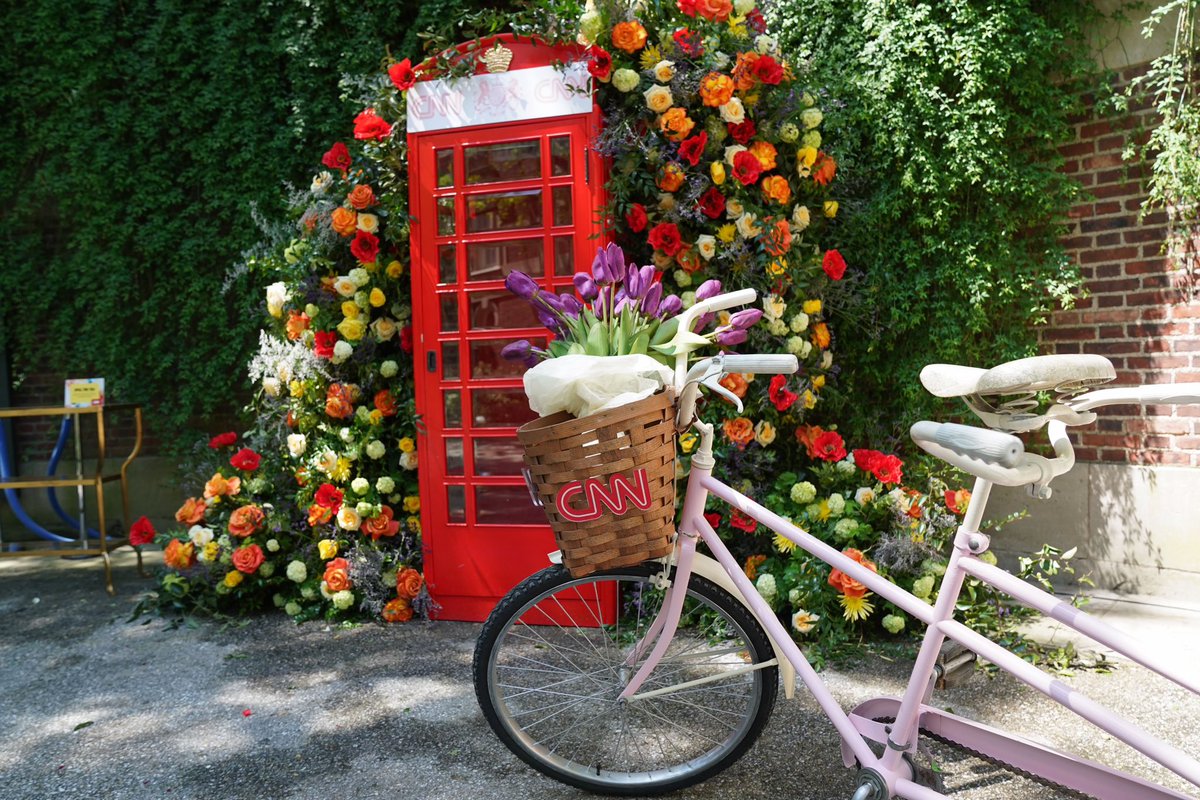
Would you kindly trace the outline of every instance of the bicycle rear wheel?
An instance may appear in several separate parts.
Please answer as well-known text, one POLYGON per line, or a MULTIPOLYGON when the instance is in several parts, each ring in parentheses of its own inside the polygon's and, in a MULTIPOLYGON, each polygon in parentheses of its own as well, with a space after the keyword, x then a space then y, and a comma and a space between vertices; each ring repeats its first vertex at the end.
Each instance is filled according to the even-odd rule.
POLYGON ((483 625, 474 656, 474 679, 478 701, 491 727, 508 748, 534 768, 562 782, 596 793, 634 795, 666 793, 700 782, 734 763, 758 737, 773 707, 777 691, 777 667, 746 668, 774 658, 768 638, 747 608, 723 589, 696 575, 691 578, 680 627, 664 657, 637 694, 708 678, 651 698, 620 702, 617 697, 641 664, 625 663, 659 611, 665 592, 650 579, 659 569, 644 565, 574 578, 560 565, 538 572, 510 591, 483 625))

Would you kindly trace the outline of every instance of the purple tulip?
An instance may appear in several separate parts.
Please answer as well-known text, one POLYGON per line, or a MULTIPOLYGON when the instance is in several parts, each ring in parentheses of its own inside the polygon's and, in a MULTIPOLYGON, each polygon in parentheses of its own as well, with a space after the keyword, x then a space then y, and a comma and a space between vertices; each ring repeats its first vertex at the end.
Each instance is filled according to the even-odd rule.
POLYGON ((698 316, 692 326, 692 331, 698 333, 708 326, 716 317, 716 315, 712 313, 705 313, 698 316))
POLYGON ((601 286, 620 281, 624 279, 625 259, 623 251, 615 243, 611 243, 607 247, 598 249, 597 253, 592 263, 591 269, 595 282, 601 286))
POLYGON ((590 301, 595 299, 598 292, 597 285, 589 274, 584 272, 579 272, 574 275, 573 282, 576 289, 582 298, 586 301, 590 301))
POLYGON ((532 346, 530 342, 526 340, 518 340, 503 347, 501 351, 501 356, 508 361, 527 361, 532 355, 532 346))
POLYGON ((541 309, 537 309, 537 316, 540 323, 551 331, 556 335, 561 335, 563 331, 561 319, 558 314, 541 309))
POLYGON ((514 270, 507 275, 505 279, 505 285, 508 290, 519 297, 529 300, 538 292, 539 287, 528 275, 520 271, 514 270))
POLYGON ((563 293, 558 296, 562 306, 562 312, 568 316, 577 318, 582 311, 583 307, 582 303, 572 294, 568 293, 563 293))
POLYGON ((763 311, 759 309, 746 309, 733 314, 730 319, 729 324, 734 328, 744 330, 748 329, 758 322, 763 315, 763 311))
POLYGON ((717 334, 716 339, 717 343, 722 346, 729 346, 741 344, 747 340, 748 334, 746 330, 737 328, 723 331, 717 334))
POLYGON ((540 303, 543 308, 552 312, 562 313, 564 309, 560 298, 547 292, 539 294, 535 299, 534 304, 536 309, 540 303))
POLYGON ((654 282, 647 291, 641 302, 641 309, 642 313, 650 317, 656 316, 658 312, 662 295, 662 284, 659 282, 654 282))
POLYGON ((682 309, 682 300, 676 295, 672 294, 664 298, 658 308, 658 316, 664 319, 678 314, 682 309))
POLYGON ((719 280, 711 279, 702 284, 696 291, 696 298, 697 302, 711 298, 721 293, 721 284, 719 280))

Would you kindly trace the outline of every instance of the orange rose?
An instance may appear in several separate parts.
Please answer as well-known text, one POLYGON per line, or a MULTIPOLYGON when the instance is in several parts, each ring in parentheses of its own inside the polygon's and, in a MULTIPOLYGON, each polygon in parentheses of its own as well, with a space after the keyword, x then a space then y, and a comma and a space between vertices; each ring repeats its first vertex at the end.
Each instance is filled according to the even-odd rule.
POLYGON ((415 598, 419 593, 423 585, 423 579, 420 573, 416 570, 412 568, 406 568, 397 574, 397 592, 400 597, 410 599, 415 598))
POLYGON ((744 564, 744 572, 750 580, 755 580, 757 576, 757 567, 767 560, 767 556, 760 554, 748 556, 744 564))
POLYGON ((690 246, 676 254, 676 259, 681 269, 690 274, 699 270, 702 265, 698 249, 690 246))
POLYGON ((389 506, 383 505, 379 514, 364 521, 361 526, 362 531, 376 541, 381 537, 392 537, 399 531, 399 522, 393 520, 394 512, 389 506))
POLYGON ((832 180, 836 173, 836 161, 830 156, 822 152, 818 152, 817 159, 812 168, 812 179, 818 184, 824 186, 828 185, 832 180))
POLYGON ((672 107, 659 117, 658 123, 661 131, 666 138, 678 143, 688 136, 693 129, 695 124, 687 114, 685 109, 678 107, 672 107))
POLYGON ((720 385, 727 389, 732 393, 739 398, 743 398, 748 388, 748 383, 741 373, 728 373, 719 381, 720 385))
POLYGON ((233 497, 240 493, 240 486, 241 482, 240 477, 225 478, 222 474, 217 473, 205 484, 204 497, 207 501, 215 497, 226 496, 233 497))
POLYGON ((681 187, 685 179, 685 174, 682 168, 678 164, 671 162, 666 165, 660 170, 655 184, 662 190, 666 192, 675 192, 681 187))
POLYGON ((827 323, 821 322, 814 326, 812 334, 812 340, 815 345, 821 349, 825 349, 829 347, 831 340, 831 335, 827 323))
POLYGON ((376 409, 385 417, 390 417, 397 414, 397 407, 393 396, 390 391, 385 389, 377 392, 374 398, 374 404, 376 409))
POLYGON ((356 209, 363 210, 376 203, 376 199, 373 190, 369 185, 357 185, 347 196, 347 201, 356 209))
POLYGON ((780 175, 771 175, 764 179, 761 186, 764 197, 767 201, 782 204, 787 204, 791 197, 792 193, 787 179, 780 175))
POLYGON ((814 459, 818 458, 818 451, 816 447, 816 442, 826 431, 819 426, 809 425, 804 425, 797 428, 795 434, 797 439, 801 444, 805 446, 808 456, 814 459))
POLYGON ((723 73, 711 72, 703 78, 699 87, 699 93, 705 106, 718 107, 727 103, 732 97, 734 89, 734 80, 723 73))
POLYGON ((354 412, 352 397, 352 392, 346 385, 335 383, 328 386, 325 411, 327 415, 335 419, 346 419, 352 416, 354 412))
POLYGON ((338 207, 331 213, 331 227, 339 234, 344 237, 353 236, 357 229, 357 215, 355 211, 342 207, 338 207))
POLYGON ((645 46, 648 35, 646 30, 639 21, 634 20, 617 23, 614 27, 612 33, 613 44, 617 48, 629 54, 633 53, 645 46))
MULTIPOLYGON (((845 596, 852 597, 862 597, 867 591, 865 585, 850 577, 845 573, 835 568, 831 572, 827 582, 845 596)), ((877 572, 877 566, 865 557, 862 552, 854 548, 848 548, 843 551, 844 555, 861 564, 872 572, 877 572)))
POLYGON ((330 593, 349 589, 352 585, 349 575, 349 566, 346 558, 336 558, 327 562, 323 578, 330 593))
POLYGON ((729 19, 733 9, 732 0, 697 0, 696 5, 696 10, 697 14, 709 20, 720 22, 724 22, 729 19))
POLYGON ((760 57, 758 52, 737 53, 735 66, 732 72, 737 91, 747 91, 753 88, 757 81, 754 68, 756 63, 760 57))
POLYGON ((723 430, 727 438, 739 446, 743 447, 754 439, 754 425, 752 421, 745 417, 738 417, 738 418, 726 420, 723 425, 723 430))
POLYGON ((332 520, 334 513, 332 509, 316 504, 312 504, 308 510, 308 522, 313 528, 317 525, 326 523, 332 520))
POLYGON ((384 607, 382 613, 382 618, 389 623, 410 621, 413 617, 413 612, 409 600, 401 597, 397 597, 388 602, 384 607))
POLYGON ((763 239, 764 248, 771 256, 780 256, 786 253, 791 246, 792 240, 789 223, 785 220, 775 220, 769 227, 766 235, 763 239))
POLYGON ((167 567, 178 570, 183 570, 192 566, 195 561, 193 543, 185 543, 173 538, 164 550, 164 561, 167 567))
POLYGON ((195 525, 202 521, 206 511, 207 505, 204 501, 193 498, 188 498, 175 514, 175 519, 179 522, 186 525, 195 525))
POLYGON ((289 314, 285 327, 287 338, 292 341, 300 339, 305 331, 309 329, 311 322, 310 317, 305 313, 300 311, 292 310, 289 314))
POLYGON ((266 517, 260 507, 253 505, 246 505, 236 509, 231 513, 228 525, 228 529, 231 535, 240 538, 248 537, 262 528, 266 517))
POLYGON ((254 574, 264 561, 264 554, 261 548, 256 543, 236 549, 232 554, 232 564, 238 571, 247 574, 254 574))
POLYGON ((756 141, 747 149, 757 158, 761 165, 762 171, 768 171, 775 168, 777 163, 776 160, 777 152, 775 147, 767 141, 756 141))

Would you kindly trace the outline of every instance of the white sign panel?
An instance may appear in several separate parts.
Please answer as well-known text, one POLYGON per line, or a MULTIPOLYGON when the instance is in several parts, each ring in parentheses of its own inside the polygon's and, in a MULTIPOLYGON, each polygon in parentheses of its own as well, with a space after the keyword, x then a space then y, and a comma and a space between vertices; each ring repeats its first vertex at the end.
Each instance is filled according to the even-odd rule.
POLYGON ((575 62, 563 70, 547 66, 494 74, 484 74, 453 80, 434 80, 415 84, 407 93, 407 131, 414 133, 588 113, 593 109, 589 75, 584 64, 575 62))

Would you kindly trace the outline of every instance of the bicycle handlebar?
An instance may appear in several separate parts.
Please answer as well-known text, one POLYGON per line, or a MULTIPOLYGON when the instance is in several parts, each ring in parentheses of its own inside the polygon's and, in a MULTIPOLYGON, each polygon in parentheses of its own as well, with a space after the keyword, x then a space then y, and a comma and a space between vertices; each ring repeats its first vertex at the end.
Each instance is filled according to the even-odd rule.
POLYGON ((1068 437, 1066 424, 1057 420, 1048 422, 1047 431, 1056 454, 1052 459, 1024 452, 1022 443, 1014 436, 998 431, 954 424, 923 421, 913 425, 909 433, 921 448, 966 472, 1001 486, 1033 485, 1043 487, 1056 477, 1069 471, 1075 463, 1074 452, 1068 437))
POLYGON ((676 388, 680 393, 676 422, 678 429, 690 423, 694 414, 696 401, 701 384, 713 380, 718 380, 721 375, 733 372, 763 374, 792 374, 799 370, 798 358, 790 354, 729 354, 715 356, 701 360, 691 367, 681 385, 676 388))

